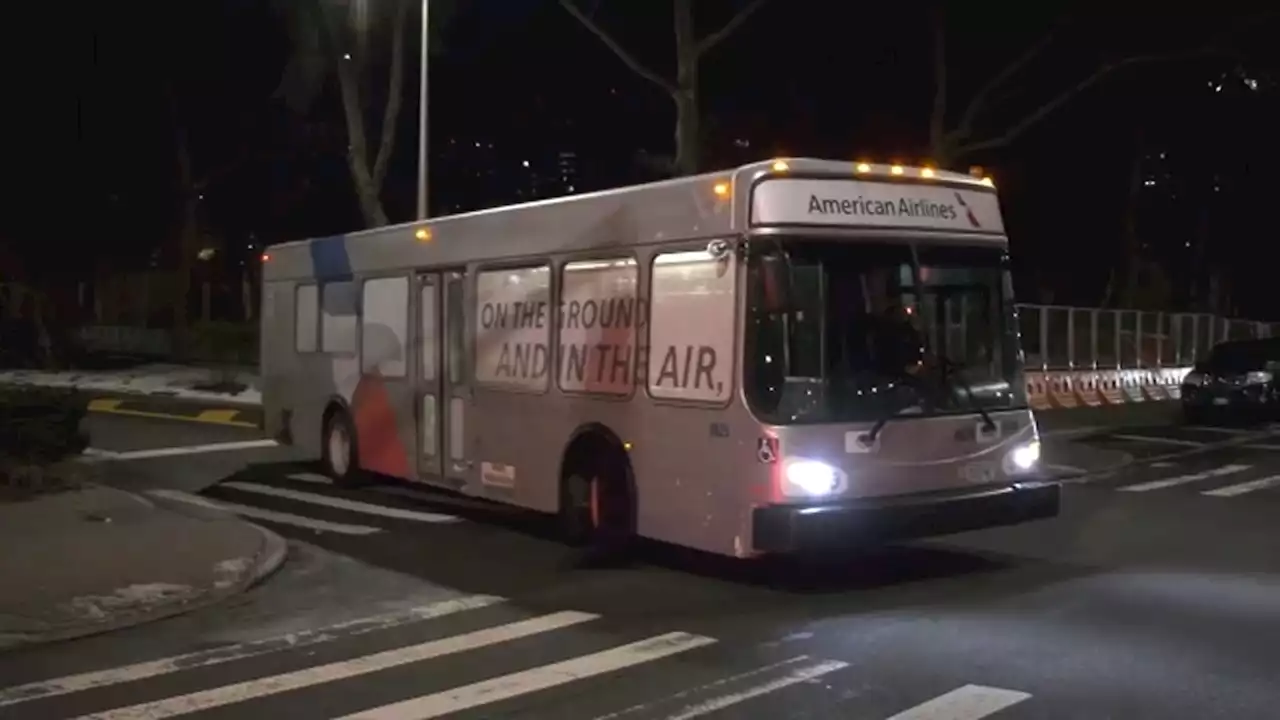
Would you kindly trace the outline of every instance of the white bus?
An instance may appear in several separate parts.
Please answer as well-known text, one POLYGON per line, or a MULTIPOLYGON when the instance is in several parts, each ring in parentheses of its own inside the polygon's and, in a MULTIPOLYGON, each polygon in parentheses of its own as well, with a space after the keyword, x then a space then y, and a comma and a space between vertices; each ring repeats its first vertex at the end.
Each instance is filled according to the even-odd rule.
POLYGON ((560 516, 568 539, 606 545, 642 537, 736 557, 843 549, 1047 518, 1059 514, 1060 487, 1040 476, 1038 431, 1028 405, 1003 223, 995 190, 980 178, 922 168, 786 158, 717 173, 505 207, 272 247, 263 271, 262 370, 266 430, 318 457, 336 481, 353 485, 379 475, 560 516))

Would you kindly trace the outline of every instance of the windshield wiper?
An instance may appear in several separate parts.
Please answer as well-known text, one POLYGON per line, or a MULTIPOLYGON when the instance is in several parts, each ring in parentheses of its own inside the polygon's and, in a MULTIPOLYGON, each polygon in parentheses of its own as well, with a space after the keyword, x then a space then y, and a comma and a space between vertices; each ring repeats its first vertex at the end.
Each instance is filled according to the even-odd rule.
POLYGON ((983 419, 985 429, 989 432, 997 430, 997 426, 983 405, 976 399, 971 386, 962 371, 963 365, 942 355, 938 356, 940 381, 944 390, 950 389, 951 385, 947 380, 948 375, 954 379, 955 385, 959 386, 965 393, 971 406, 976 409, 983 419))
MULTIPOLYGON (((932 394, 927 391, 923 382, 918 378, 904 371, 889 376, 901 384, 913 390, 921 404, 934 404, 932 394)), ((865 436, 868 443, 873 442, 889 420, 901 414, 916 405, 906 405, 894 408, 893 406, 880 416, 865 436)))

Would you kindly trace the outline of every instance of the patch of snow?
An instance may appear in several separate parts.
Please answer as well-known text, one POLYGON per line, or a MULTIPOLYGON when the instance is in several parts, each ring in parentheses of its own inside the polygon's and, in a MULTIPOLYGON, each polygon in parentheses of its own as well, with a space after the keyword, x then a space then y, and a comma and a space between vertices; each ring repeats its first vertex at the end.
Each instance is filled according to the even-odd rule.
POLYGON ((117 589, 108 595, 94 595, 77 597, 63 604, 62 608, 79 619, 88 620, 104 620, 113 614, 181 599, 195 594, 195 588, 188 585, 168 583, 146 583, 132 585, 117 589))
POLYGON ((197 388, 221 380, 221 374, 213 370, 170 365, 152 364, 126 370, 89 372, 83 371, 50 372, 27 370, 0 370, 0 384, 29 385, 131 394, 154 395, 183 399, 227 402, 244 405, 261 405, 259 378, 253 373, 237 372, 232 379, 245 388, 237 392, 219 392, 197 388))
POLYGON ((242 557, 217 562, 214 567, 214 586, 219 589, 228 587, 239 581, 249 570, 252 565, 252 558, 242 557))

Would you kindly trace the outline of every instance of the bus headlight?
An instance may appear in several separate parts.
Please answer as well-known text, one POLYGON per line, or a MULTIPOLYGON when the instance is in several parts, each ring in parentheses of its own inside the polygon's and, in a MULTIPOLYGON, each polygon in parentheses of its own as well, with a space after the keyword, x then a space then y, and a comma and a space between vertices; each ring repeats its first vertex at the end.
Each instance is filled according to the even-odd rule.
POLYGON ((1041 445, 1037 439, 1028 443, 1017 446, 1008 455, 1010 465, 1016 472, 1025 472, 1034 468, 1039 462, 1041 455, 1041 445))
POLYGON ((841 490, 845 480, 842 471, 832 465, 820 461, 804 459, 797 459, 786 463, 784 472, 785 494, 792 496, 800 496, 817 497, 831 495, 841 490))

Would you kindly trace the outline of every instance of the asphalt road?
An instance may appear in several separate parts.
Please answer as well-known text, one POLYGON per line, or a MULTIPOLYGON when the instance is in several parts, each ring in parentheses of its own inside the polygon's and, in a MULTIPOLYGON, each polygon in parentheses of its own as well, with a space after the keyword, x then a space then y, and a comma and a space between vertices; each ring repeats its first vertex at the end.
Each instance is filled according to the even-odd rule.
MULTIPOLYGON (((536 518, 392 487, 350 493, 332 487, 270 447, 106 462, 124 479, 152 466, 135 484, 196 492, 206 476, 228 472, 198 496, 228 505, 293 539, 296 552, 281 574, 233 604, 133 630, 0 656, 2 718, 161 718, 197 712, 200 718, 314 717, 423 718, 827 718, 881 720, 1062 718, 1088 720, 1273 718, 1280 694, 1280 437, 1270 432, 1153 427, 1087 435, 1081 442, 1125 449, 1138 459, 1127 469, 1104 479, 1067 486, 1065 515, 1051 522, 961 535, 839 560, 743 564, 652 546, 629 568, 587 569, 536 518)), ((119 418, 94 419, 94 446, 111 451, 252 440, 252 434, 119 418)))

